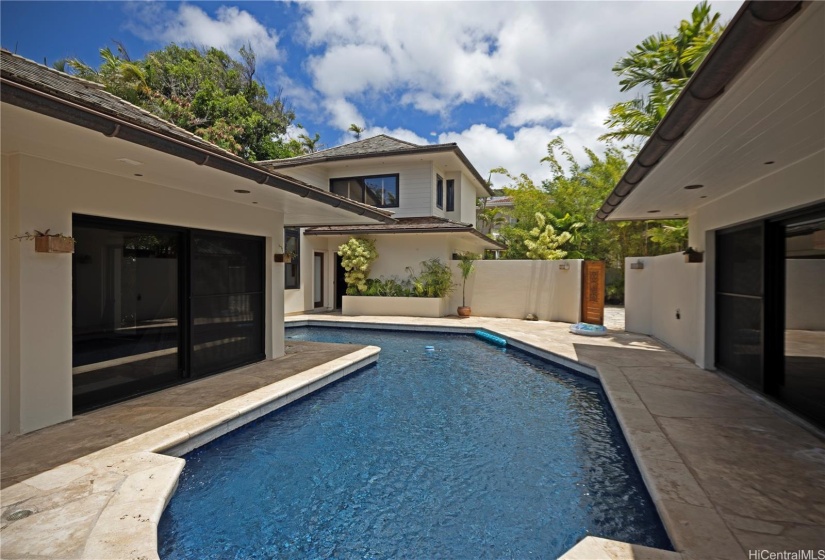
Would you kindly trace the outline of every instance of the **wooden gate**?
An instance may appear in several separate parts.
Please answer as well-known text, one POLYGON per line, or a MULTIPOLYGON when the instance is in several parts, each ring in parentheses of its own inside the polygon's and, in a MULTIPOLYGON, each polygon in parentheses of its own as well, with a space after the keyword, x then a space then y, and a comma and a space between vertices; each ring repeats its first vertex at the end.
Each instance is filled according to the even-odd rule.
POLYGON ((604 321, 605 277, 605 263, 600 261, 584 261, 582 270, 581 309, 581 321, 590 324, 602 325, 604 321))

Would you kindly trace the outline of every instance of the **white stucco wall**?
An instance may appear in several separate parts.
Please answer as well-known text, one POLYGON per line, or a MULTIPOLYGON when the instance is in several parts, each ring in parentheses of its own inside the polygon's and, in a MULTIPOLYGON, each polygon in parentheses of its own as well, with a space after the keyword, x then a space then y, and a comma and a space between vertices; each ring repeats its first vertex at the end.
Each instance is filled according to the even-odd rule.
POLYGON ((477 225, 476 220, 477 216, 476 209, 477 192, 467 175, 462 174, 460 204, 461 209, 460 222, 469 223, 476 227, 477 225))
MULTIPOLYGON (((283 214, 163 187, 144 181, 137 181, 23 155, 14 155, 3 159, 2 190, 2 281, 3 291, 2 324, 3 432, 27 432, 72 418, 72 260, 70 255, 34 253, 33 242, 7 243, 9 236, 27 231, 50 229, 54 232, 71 233, 73 213, 256 235, 266 237, 266 254, 271 256, 283 237, 283 214)), ((283 266, 269 261, 266 267, 265 336, 267 359, 283 355, 283 266)))
MULTIPOLYGON (((537 315, 540 320, 575 323, 579 321, 581 293, 581 260, 551 261, 509 260, 475 261, 475 269, 467 282, 466 293, 467 305, 471 307, 473 316, 502 317, 523 319, 529 312, 537 315), (569 270, 559 269, 560 263, 569 263, 569 270)), ((455 313, 456 308, 461 305, 461 274, 453 260, 454 277, 458 285, 450 300, 451 313, 455 313)))
POLYGON ((702 265, 698 263, 686 263, 682 252, 654 257, 629 258, 625 260, 625 329, 629 332, 652 335, 695 361, 701 325, 699 321, 701 305, 698 296, 699 288, 702 278, 702 265), (631 264, 642 261, 644 269, 631 269, 631 264))

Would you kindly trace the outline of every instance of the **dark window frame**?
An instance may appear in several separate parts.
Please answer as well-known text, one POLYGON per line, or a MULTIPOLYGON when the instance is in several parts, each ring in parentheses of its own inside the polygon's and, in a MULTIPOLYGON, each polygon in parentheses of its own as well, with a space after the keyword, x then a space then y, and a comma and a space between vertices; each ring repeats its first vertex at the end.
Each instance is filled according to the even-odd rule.
POLYGON ((301 289, 300 261, 301 235, 300 228, 284 228, 284 249, 288 252, 288 242, 290 238, 294 237, 295 241, 295 256, 293 256, 291 263, 284 264, 284 286, 285 290, 301 289), (294 286, 290 281, 294 276, 294 286))
POLYGON ((455 212, 455 179, 446 179, 446 212, 455 212))
POLYGON ((444 204, 443 205, 444 193, 444 180, 441 176, 437 174, 436 177, 436 208, 443 210, 444 204))
POLYGON ((359 181, 362 191, 360 199, 347 196, 345 197, 349 199, 379 208, 400 208, 401 191, 400 173, 383 173, 374 175, 362 175, 346 177, 334 177, 329 179, 329 192, 334 193, 332 184, 336 181, 359 181), (369 179, 376 179, 379 178, 394 178, 397 192, 395 204, 374 205, 366 201, 367 193, 367 188, 365 181, 369 179))

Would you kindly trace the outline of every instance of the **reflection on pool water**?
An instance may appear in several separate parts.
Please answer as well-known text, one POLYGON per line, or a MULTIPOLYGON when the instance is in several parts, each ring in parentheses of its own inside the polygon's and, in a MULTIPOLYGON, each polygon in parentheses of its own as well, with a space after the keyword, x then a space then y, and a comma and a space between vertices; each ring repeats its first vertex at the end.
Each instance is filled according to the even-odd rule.
POLYGON ((382 350, 378 363, 188 454, 179 487, 162 518, 158 532, 161 558, 556 558, 587 534, 671 550, 670 543, 598 383, 514 350, 497 348, 471 336, 344 329, 290 328, 286 334, 291 339, 378 345, 382 350))

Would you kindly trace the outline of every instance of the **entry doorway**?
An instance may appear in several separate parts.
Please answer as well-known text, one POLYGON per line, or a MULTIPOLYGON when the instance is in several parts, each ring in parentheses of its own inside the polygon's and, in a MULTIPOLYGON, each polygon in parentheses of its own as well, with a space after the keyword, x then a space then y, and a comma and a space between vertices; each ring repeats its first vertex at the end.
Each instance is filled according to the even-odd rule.
POLYGON ((341 257, 336 254, 335 259, 335 308, 339 310, 342 309, 342 305, 343 297, 346 293, 345 270, 341 263, 341 257))
POLYGON ((324 277, 324 272, 325 254, 322 252, 315 252, 313 258, 313 296, 314 308, 319 308, 324 307, 324 292, 325 288, 324 277))

